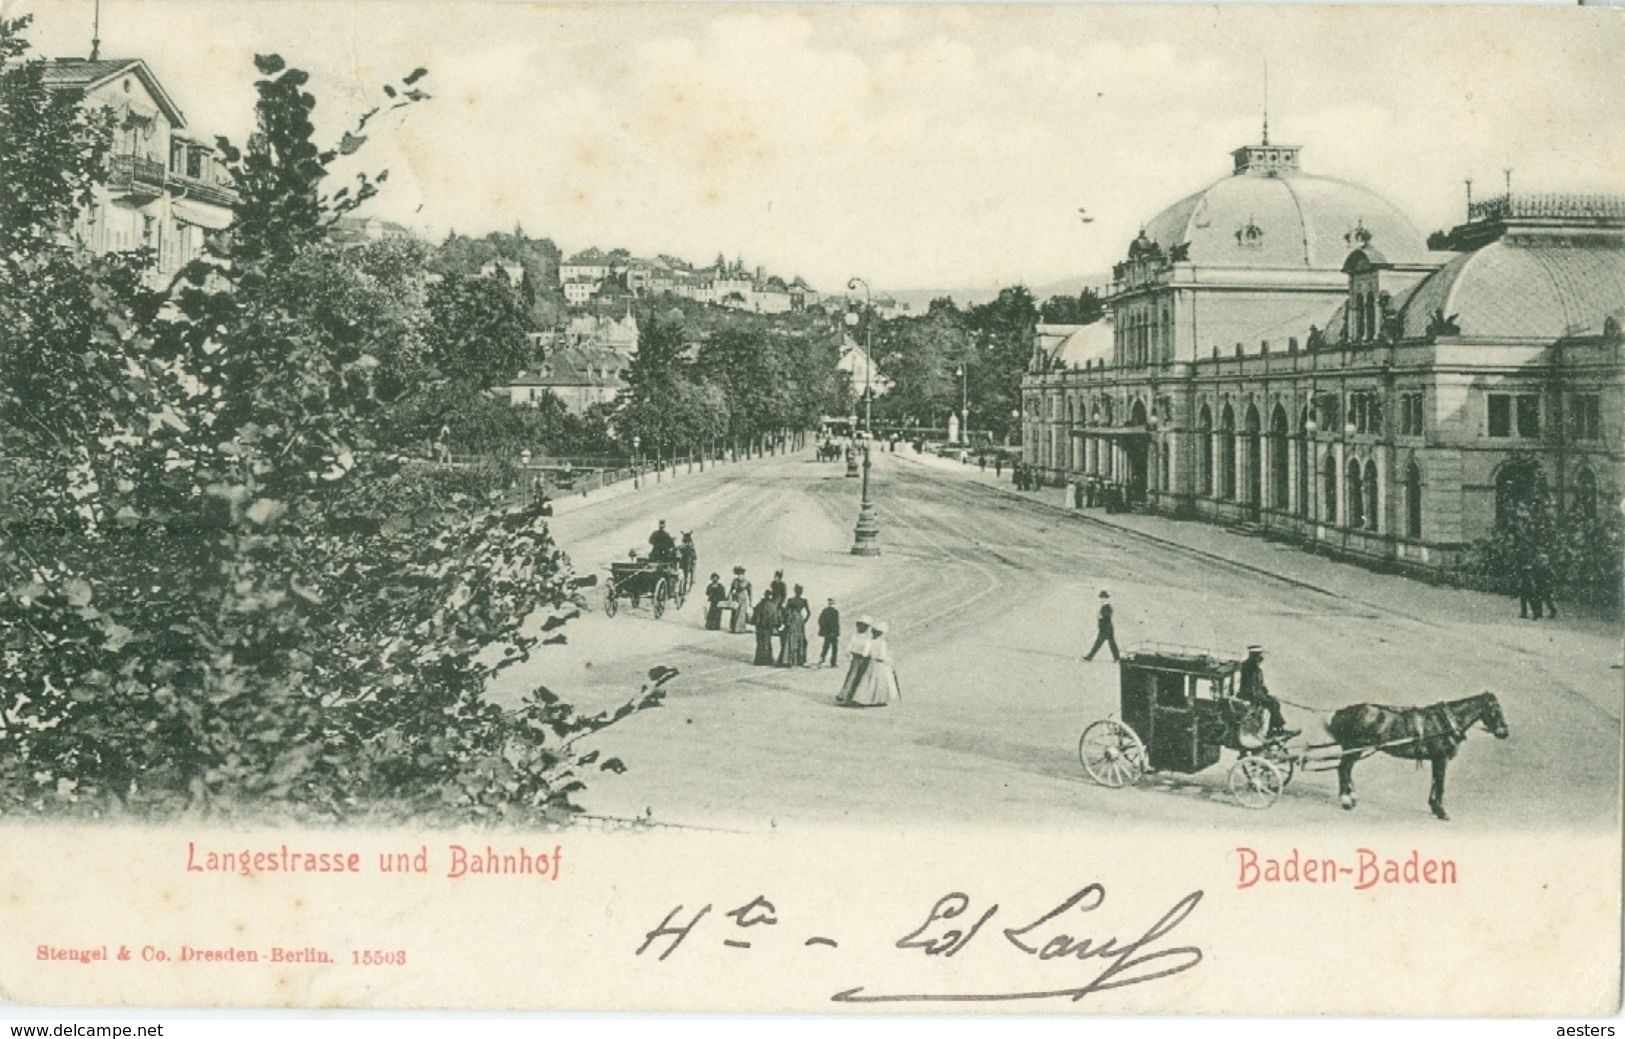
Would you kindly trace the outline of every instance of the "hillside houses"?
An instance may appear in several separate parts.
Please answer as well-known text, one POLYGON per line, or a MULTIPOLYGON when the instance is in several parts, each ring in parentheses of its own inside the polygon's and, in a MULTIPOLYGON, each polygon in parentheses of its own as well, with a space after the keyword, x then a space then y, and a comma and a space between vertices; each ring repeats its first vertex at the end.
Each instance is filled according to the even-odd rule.
POLYGON ((721 258, 708 267, 698 268, 676 256, 662 254, 652 258, 635 257, 622 248, 606 252, 592 246, 569 257, 560 266, 561 287, 566 300, 572 307, 602 307, 619 305, 630 299, 669 294, 694 301, 755 313, 777 314, 810 308, 818 303, 821 295, 799 275, 788 282, 759 266, 751 271, 739 259, 729 263, 721 258))

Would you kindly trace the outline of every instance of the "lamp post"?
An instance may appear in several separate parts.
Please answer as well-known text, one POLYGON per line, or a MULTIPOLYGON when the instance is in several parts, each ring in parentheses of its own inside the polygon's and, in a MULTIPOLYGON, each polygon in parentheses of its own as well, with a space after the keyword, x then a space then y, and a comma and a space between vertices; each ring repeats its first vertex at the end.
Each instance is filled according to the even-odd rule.
MULTIPOLYGON (((876 556, 880 554, 877 537, 880 529, 870 494, 872 415, 872 329, 873 325, 872 294, 868 284, 863 278, 853 277, 848 284, 849 292, 861 285, 866 293, 865 354, 864 372, 865 376, 865 433, 863 453, 860 511, 855 527, 851 554, 863 556, 876 556)), ((848 312, 848 323, 852 325, 855 315, 848 312)))
POLYGON ((522 504, 527 507, 531 504, 532 492, 530 465, 532 454, 529 448, 521 449, 519 457, 521 470, 519 474, 522 504))
POLYGON ((970 441, 968 423, 968 382, 967 367, 961 363, 956 369, 956 374, 961 378, 962 388, 962 405, 960 415, 961 420, 960 437, 961 445, 968 445, 970 441))
MULTIPOLYGON (((871 372, 873 364, 872 347, 872 329, 873 325, 872 302, 872 292, 867 282, 863 278, 855 277, 848 282, 848 291, 854 290, 861 284, 866 294, 865 310, 865 335, 864 384, 865 416, 864 424, 866 436, 872 433, 872 383, 871 372)), ((857 314, 849 310, 845 318, 847 325, 851 327, 857 325, 857 314)))

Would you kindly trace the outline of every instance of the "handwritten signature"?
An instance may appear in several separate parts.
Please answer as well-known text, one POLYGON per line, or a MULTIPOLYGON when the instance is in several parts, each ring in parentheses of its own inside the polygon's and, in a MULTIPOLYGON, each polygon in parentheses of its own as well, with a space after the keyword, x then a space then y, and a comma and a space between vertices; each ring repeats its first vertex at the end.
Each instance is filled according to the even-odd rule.
MULTIPOLYGON (((1106 903, 1106 888, 1096 882, 1079 889, 1028 923, 1001 929, 1007 946, 1036 961, 1084 962, 1099 969, 1080 983, 1028 991, 961 992, 875 992, 866 984, 833 993, 832 1002, 857 1004, 1006 1002, 1049 999, 1079 1000, 1096 993, 1155 981, 1190 970, 1203 960, 1203 951, 1192 945, 1170 946, 1162 942, 1192 914, 1204 895, 1200 890, 1189 892, 1131 941, 1116 935, 1091 934, 1088 915, 1106 903)), ((937 898, 922 923, 894 942, 896 949, 952 958, 973 942, 1002 908, 996 903, 977 914, 969 895, 955 891, 937 898)), ((676 906, 657 927, 649 931, 636 954, 641 956, 664 938, 667 943, 657 958, 665 961, 713 908, 708 904, 683 921, 684 906, 676 906)), ((778 909, 764 896, 760 895, 727 914, 741 930, 779 924, 778 909)), ((807 946, 839 947, 833 937, 813 936, 801 943, 807 946)), ((733 937, 722 942, 730 948, 751 948, 752 941, 733 937)))

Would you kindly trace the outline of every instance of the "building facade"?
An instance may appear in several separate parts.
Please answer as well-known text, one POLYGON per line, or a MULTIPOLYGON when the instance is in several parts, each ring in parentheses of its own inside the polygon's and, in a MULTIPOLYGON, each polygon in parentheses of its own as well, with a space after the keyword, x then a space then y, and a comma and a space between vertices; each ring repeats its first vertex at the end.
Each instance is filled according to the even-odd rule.
POLYGON ((1429 244, 1393 206, 1356 185, 1303 173, 1299 148, 1266 143, 1236 149, 1233 175, 1175 204, 1147 224, 1116 268, 1109 297, 1109 348, 1100 332, 1069 349, 1038 342, 1023 387, 1025 457, 1058 485, 1094 478, 1122 486, 1131 501, 1152 510, 1263 530, 1335 554, 1419 572, 1448 569, 1518 501, 1542 493, 1565 508, 1613 508, 1625 486, 1625 376, 1620 329, 1625 320, 1625 200, 1608 196, 1509 195, 1469 205, 1467 222, 1429 244))
POLYGON ((146 278, 156 286, 165 284, 185 265, 203 253, 209 236, 229 228, 237 198, 228 174, 212 146, 187 133, 186 118, 145 62, 139 59, 87 60, 61 57, 44 64, 43 79, 48 89, 78 91, 86 108, 110 109, 115 115, 115 136, 109 156, 107 182, 96 187, 94 201, 80 212, 70 233, 81 246, 96 254, 150 249, 155 261, 146 278))

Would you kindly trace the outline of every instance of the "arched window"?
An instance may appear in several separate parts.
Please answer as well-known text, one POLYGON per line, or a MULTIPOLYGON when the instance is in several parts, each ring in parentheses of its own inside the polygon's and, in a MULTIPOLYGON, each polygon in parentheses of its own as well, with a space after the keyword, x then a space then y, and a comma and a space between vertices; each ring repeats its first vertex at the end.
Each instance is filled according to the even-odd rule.
POLYGON ((1307 517, 1310 512, 1310 479, 1308 417, 1308 407, 1301 409, 1298 431, 1297 458, 1297 496, 1298 514, 1302 517, 1307 517))
POLYGON ((1375 294, 1367 294, 1364 301, 1365 313, 1364 321, 1367 341, 1377 338, 1379 330, 1377 326, 1376 313, 1376 299, 1375 294))
POLYGON ((1575 474, 1572 509, 1579 515, 1587 519, 1594 519, 1596 515, 1598 495, 1596 478, 1589 468, 1583 467, 1575 474))
POLYGON ((1422 523, 1421 476, 1418 466, 1413 462, 1407 468, 1405 481, 1406 537, 1413 540, 1420 540, 1422 523))
POLYGON ((1113 425, 1113 407, 1111 399, 1108 398, 1103 401, 1103 409, 1104 423, 1107 427, 1113 425))
POLYGON ((1539 510, 1544 507, 1548 493, 1546 480, 1538 462, 1528 456, 1513 456, 1497 472, 1495 484, 1495 522, 1499 527, 1526 518, 1523 514, 1531 510, 1539 510))
POLYGON ((1271 424, 1269 485, 1271 507, 1284 512, 1289 507, 1289 456, 1288 421, 1284 409, 1278 403, 1272 412, 1271 424))
POLYGON ((1352 529, 1364 528, 1365 524, 1364 508, 1365 504, 1362 471, 1358 460, 1350 458, 1347 464, 1346 477, 1346 497, 1348 512, 1348 527, 1352 529))
POLYGON ((1209 406, 1204 404, 1199 414, 1198 425, 1198 436, 1200 447, 1200 466, 1198 476, 1198 487, 1204 496, 1212 497, 1214 492, 1214 440, 1212 434, 1212 416, 1209 406))
POLYGON ((1226 403, 1220 417, 1219 456, 1218 463, 1220 483, 1219 496, 1225 500, 1234 500, 1236 492, 1235 465, 1235 416, 1231 406, 1226 403))
POLYGON ((1336 526, 1338 514, 1337 504, 1339 475, 1334 450, 1328 449, 1323 460, 1322 470, 1324 497, 1323 521, 1336 526))
POLYGON ((1244 499, 1249 506, 1256 507, 1263 503, 1263 444, 1260 415, 1256 405, 1249 404, 1245 416, 1245 472, 1244 499))
POLYGON ((1354 314, 1355 334, 1352 338, 1356 341, 1363 341, 1365 337, 1365 320, 1364 299, 1363 295, 1355 297, 1354 304, 1354 314))
POLYGON ((1380 504, 1378 496, 1379 487, 1378 474, 1374 461, 1368 460, 1365 464, 1364 473, 1365 495, 1365 517, 1367 530, 1379 531, 1380 504))

